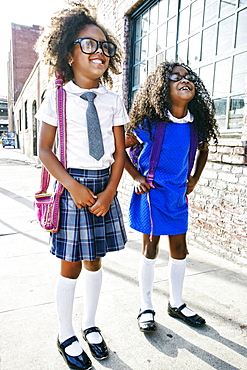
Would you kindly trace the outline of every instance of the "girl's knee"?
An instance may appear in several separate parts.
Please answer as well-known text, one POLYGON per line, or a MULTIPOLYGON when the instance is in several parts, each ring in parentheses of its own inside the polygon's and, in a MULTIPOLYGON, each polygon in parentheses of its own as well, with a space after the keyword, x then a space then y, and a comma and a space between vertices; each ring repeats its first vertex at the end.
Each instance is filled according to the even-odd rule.
POLYGON ((170 252, 171 257, 175 259, 184 259, 188 253, 187 248, 185 234, 180 234, 182 235, 175 235, 169 236, 170 252))
POLYGON ((61 275, 67 278, 73 279, 77 279, 79 276, 82 268, 82 264, 81 261, 75 262, 70 262, 63 260, 62 259, 61 266, 61 275))
POLYGON ((101 258, 97 258, 93 261, 83 261, 84 265, 84 267, 86 270, 93 271, 98 271, 101 267, 101 258))
POLYGON ((154 259, 157 257, 159 249, 159 244, 160 236, 154 236, 152 237, 152 241, 150 241, 150 236, 145 234, 143 236, 143 247, 142 252, 145 257, 150 259, 154 259))

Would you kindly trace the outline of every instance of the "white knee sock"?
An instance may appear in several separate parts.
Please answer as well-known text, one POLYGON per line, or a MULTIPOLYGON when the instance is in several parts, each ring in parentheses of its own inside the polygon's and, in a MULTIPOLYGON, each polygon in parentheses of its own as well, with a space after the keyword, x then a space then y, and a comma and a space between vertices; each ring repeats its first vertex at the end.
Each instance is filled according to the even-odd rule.
MULTIPOLYGON (((154 269, 156 261, 156 259, 150 259, 146 258, 142 253, 139 262, 138 271, 139 289, 140 287, 141 304, 141 312, 145 310, 149 309, 153 310, 152 300, 152 296, 154 276, 154 269)), ((152 314, 144 314, 140 317, 139 321, 141 322, 150 320, 154 319, 152 314)))
MULTIPOLYGON (((74 296, 77 280, 78 279, 71 279, 64 277, 60 275, 57 279, 55 291, 55 299, 59 324, 59 339, 60 343, 75 335, 72 322, 72 317, 74 300, 74 296)), ((79 342, 74 342, 64 350, 71 356, 77 356, 82 353, 82 349, 79 344, 79 342)))
MULTIPOLYGON (((84 315, 83 319, 82 328, 84 330, 91 327, 95 326, 95 319, 98 303, 102 282, 102 267, 97 271, 91 271, 84 269, 83 272, 83 288, 84 310, 84 315)), ((87 340, 91 343, 97 344, 101 342, 102 338, 98 332, 94 332, 87 335, 87 340)))
MULTIPOLYGON (((177 308, 181 306, 183 304, 182 297, 183 284, 184 280, 186 265, 186 258, 181 260, 170 257, 169 259, 168 266, 168 277, 169 283, 170 299, 170 303, 171 307, 175 307, 177 308)), ((187 316, 191 316, 195 314, 194 312, 187 308, 185 308, 181 311, 187 316)))

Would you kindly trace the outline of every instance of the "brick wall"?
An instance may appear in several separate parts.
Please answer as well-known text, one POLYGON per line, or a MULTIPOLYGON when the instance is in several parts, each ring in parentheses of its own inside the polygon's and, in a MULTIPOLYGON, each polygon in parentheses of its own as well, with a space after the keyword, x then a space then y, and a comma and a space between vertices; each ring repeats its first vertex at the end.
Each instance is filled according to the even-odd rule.
POLYGON ((33 49, 33 47, 40 33, 40 27, 35 25, 31 27, 12 23, 12 54, 13 62, 14 102, 16 102, 19 95, 23 87, 37 60, 37 55, 33 49))
POLYGON ((219 162, 214 162, 209 159, 194 192, 189 197, 190 213, 190 224, 188 236, 189 243, 203 249, 207 249, 228 259, 241 263, 247 264, 247 167, 240 164, 231 164, 219 162))

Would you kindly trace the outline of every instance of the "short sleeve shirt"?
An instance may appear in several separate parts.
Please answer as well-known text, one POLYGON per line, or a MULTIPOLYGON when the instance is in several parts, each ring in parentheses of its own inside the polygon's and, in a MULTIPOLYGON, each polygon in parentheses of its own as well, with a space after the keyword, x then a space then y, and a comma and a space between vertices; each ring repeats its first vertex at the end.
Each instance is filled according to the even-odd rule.
MULTIPOLYGON (((67 94, 66 108, 67 128, 67 160, 68 168, 97 169, 101 169, 110 167, 114 161, 113 154, 115 150, 113 127, 124 125, 129 122, 128 116, 126 110, 122 101, 118 95, 109 91, 102 85, 97 88, 88 90, 80 88, 73 81, 69 81, 64 87, 67 94), (98 161, 89 155, 89 150, 87 130, 86 113, 88 102, 79 97, 87 91, 93 91, 97 95, 94 101, 98 114, 101 128, 105 152, 102 158, 98 161)), ((53 126, 57 126, 56 97, 56 90, 52 89, 47 94, 36 115, 37 119, 53 126)))

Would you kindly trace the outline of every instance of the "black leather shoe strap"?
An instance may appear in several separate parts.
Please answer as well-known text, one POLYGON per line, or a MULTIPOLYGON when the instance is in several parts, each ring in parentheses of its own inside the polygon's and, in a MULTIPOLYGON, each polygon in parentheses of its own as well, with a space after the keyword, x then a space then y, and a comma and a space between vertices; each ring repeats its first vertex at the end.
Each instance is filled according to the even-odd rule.
POLYGON ((148 309, 146 310, 145 310, 139 313, 138 317, 137 318, 137 319, 141 317, 141 315, 150 313, 150 315, 151 313, 154 317, 155 313, 153 310, 149 309, 148 309))
POLYGON ((69 338, 62 343, 60 344, 60 348, 64 350, 64 349, 73 343, 73 342, 78 341, 78 338, 75 336, 73 336, 69 338))
POLYGON ((177 312, 181 312, 186 306, 186 304, 182 304, 179 308, 176 309, 177 312))
POLYGON ((84 330, 83 331, 85 336, 93 332, 99 332, 97 333, 101 334, 101 330, 97 327, 91 327, 89 328, 88 328, 84 330))

